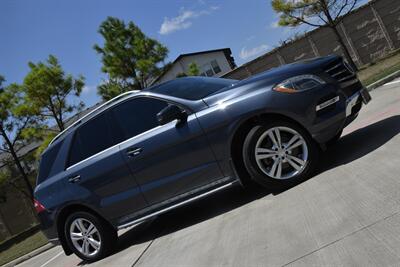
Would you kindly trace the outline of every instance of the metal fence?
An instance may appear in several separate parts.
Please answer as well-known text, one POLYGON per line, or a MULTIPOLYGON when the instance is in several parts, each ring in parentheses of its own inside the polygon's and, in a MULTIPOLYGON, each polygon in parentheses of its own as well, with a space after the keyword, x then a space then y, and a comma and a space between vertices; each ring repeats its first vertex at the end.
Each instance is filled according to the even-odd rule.
MULTIPOLYGON (((392 51, 400 48, 400 0, 374 0, 348 14, 339 25, 338 29, 346 44, 356 64, 360 66, 373 62, 392 51)), ((298 39, 273 50, 243 65, 224 75, 225 78, 242 79, 269 69, 285 64, 304 59, 332 54, 336 54, 343 55, 343 52, 335 36, 330 28, 322 27, 309 32, 302 37, 298 39)))

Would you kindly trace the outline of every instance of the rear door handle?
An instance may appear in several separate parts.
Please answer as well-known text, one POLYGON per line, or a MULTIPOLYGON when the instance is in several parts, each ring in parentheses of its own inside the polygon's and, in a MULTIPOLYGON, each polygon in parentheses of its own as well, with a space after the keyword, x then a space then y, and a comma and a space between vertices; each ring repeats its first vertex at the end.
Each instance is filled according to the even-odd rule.
POLYGON ((81 180, 81 176, 79 175, 75 175, 77 176, 70 177, 68 180, 68 182, 73 183, 79 182, 81 180))
POLYGON ((126 152, 129 157, 134 157, 138 155, 142 152, 142 148, 130 148, 132 149, 128 149, 127 152, 126 152))

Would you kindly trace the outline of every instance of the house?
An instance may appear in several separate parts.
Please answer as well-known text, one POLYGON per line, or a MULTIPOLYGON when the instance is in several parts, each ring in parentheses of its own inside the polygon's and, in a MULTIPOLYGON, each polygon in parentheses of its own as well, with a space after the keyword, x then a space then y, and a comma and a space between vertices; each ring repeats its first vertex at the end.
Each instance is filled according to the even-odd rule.
POLYGON ((192 63, 196 63, 200 70, 200 75, 210 77, 220 77, 224 74, 234 69, 236 65, 230 48, 224 48, 220 49, 196 52, 184 54, 179 55, 173 62, 171 67, 163 73, 152 82, 152 85, 161 83, 170 80, 175 79, 179 75, 183 73, 187 73, 189 69, 189 65, 192 63))

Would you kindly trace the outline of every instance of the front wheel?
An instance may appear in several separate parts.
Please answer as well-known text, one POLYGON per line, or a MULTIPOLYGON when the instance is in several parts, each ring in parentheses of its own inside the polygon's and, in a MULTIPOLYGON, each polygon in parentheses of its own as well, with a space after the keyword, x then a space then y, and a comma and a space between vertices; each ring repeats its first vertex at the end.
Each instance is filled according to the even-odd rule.
POLYGON ((117 234, 115 230, 100 218, 88 212, 77 212, 72 214, 67 218, 64 229, 67 242, 69 246, 76 255, 82 259, 90 262, 98 260, 108 255, 112 250, 117 238, 117 234))
POLYGON ((312 172, 315 168, 318 157, 319 149, 315 142, 306 131, 294 123, 283 121, 268 123, 258 125, 252 128, 246 137, 243 147, 243 157, 245 166, 248 172, 255 181, 264 186, 269 187, 285 186, 294 184, 301 181, 310 176, 312 172))

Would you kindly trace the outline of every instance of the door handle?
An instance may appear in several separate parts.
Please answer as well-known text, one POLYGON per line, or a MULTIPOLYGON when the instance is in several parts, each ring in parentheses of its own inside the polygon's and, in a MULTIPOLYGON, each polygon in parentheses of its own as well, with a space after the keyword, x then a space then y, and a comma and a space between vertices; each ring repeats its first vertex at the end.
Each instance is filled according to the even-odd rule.
POLYGON ((68 180, 68 182, 73 183, 79 182, 81 178, 81 176, 79 175, 75 175, 77 176, 70 177, 68 180))
POLYGON ((142 152, 142 148, 131 148, 133 149, 128 149, 127 152, 126 152, 129 157, 134 157, 138 155, 142 152))

